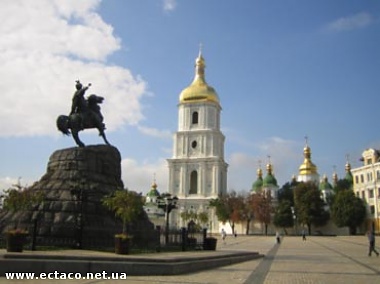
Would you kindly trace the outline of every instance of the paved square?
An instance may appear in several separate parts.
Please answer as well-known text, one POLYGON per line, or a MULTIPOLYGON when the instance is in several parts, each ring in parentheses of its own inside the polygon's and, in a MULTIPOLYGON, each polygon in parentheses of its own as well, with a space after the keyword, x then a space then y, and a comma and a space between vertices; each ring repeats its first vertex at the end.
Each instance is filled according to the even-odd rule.
POLYGON ((253 236, 238 236, 237 238, 228 237, 225 245, 219 241, 218 250, 251 251, 257 251, 266 256, 259 259, 190 274, 170 276, 128 276, 126 280, 50 280, 46 281, 20 280, 6 280, 4 277, 0 278, 0 283, 77 283, 85 284, 118 283, 139 284, 158 283, 156 284, 171 283, 197 284, 204 283, 227 283, 231 284, 240 283, 268 284, 291 283, 347 283, 380 283, 380 258, 375 256, 368 257, 368 242, 366 236, 318 237, 309 237, 303 242, 301 237, 284 237, 280 245, 275 244, 275 237, 253 236))

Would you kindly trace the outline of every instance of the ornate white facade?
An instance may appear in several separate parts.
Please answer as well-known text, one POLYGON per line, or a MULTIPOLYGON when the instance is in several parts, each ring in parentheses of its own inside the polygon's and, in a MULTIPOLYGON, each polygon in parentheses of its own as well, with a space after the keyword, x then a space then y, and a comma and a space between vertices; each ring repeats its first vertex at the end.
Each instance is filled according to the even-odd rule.
POLYGON ((206 83, 204 74, 205 62, 200 52, 196 60, 195 77, 191 85, 183 90, 180 95, 180 99, 178 107, 178 129, 174 135, 173 157, 168 160, 169 172, 169 192, 179 198, 178 209, 172 211, 170 225, 178 227, 186 226, 185 222, 180 217, 180 213, 186 211, 193 211, 197 213, 206 212, 209 214, 209 224, 205 224, 210 230, 214 231, 218 230, 217 220, 213 211, 208 206, 210 200, 217 197, 221 194, 225 194, 227 189, 227 165, 224 160, 224 147, 225 137, 220 130, 220 118, 221 108, 218 96, 214 89, 206 83))

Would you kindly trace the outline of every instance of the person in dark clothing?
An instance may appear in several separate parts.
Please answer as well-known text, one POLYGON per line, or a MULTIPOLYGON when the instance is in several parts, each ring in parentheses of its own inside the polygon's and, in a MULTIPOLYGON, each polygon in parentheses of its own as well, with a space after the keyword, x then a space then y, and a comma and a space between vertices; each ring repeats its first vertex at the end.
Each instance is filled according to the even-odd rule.
POLYGON ((373 251, 377 256, 379 256, 379 252, 375 249, 375 235, 373 231, 368 231, 367 234, 368 239, 369 243, 369 251, 368 256, 372 256, 371 255, 373 251))

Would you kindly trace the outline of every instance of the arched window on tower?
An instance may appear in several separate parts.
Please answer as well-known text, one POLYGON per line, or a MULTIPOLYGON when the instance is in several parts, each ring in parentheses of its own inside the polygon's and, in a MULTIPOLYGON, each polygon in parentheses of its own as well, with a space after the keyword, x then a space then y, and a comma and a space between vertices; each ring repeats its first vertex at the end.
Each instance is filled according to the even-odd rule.
POLYGON ((196 111, 192 113, 192 124, 198 124, 198 121, 199 115, 197 111, 196 111))
POLYGON ((197 170, 196 172, 195 170, 191 172, 190 177, 190 189, 189 194, 197 194, 197 192, 198 177, 197 170))

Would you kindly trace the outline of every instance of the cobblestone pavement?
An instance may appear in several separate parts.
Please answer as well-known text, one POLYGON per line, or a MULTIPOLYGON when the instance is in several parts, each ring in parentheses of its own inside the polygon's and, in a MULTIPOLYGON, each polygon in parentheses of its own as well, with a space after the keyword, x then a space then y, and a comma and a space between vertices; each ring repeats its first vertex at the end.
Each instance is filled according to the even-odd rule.
MULTIPOLYGON (((116 283, 141 284, 154 283, 158 284, 173 283, 193 284, 206 283, 218 283, 269 284, 274 283, 278 284, 285 283, 346 283, 380 283, 380 258, 375 256, 369 257, 366 236, 320 237, 308 237, 306 241, 302 241, 301 237, 284 237, 280 245, 275 245, 275 237, 247 236, 239 236, 235 238, 229 237, 224 245, 219 239, 218 250, 228 250, 257 251, 266 257, 237 264, 185 275, 165 276, 128 276, 126 280, 61 280, 37 281, 56 284, 70 283, 89 284, 116 283)), ((31 280, 8 280, 0 277, 0 283, 38 283, 31 280)))
POLYGON ((270 270, 265 279, 265 283, 347 283, 380 283, 380 260, 377 256, 368 257, 368 249, 367 240, 365 236, 359 236, 355 237, 309 237, 306 242, 298 241, 298 242, 291 238, 286 238, 277 253, 271 265, 270 270))

